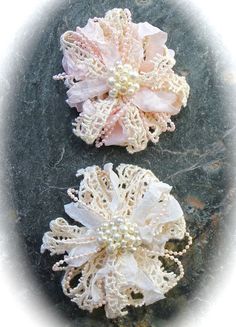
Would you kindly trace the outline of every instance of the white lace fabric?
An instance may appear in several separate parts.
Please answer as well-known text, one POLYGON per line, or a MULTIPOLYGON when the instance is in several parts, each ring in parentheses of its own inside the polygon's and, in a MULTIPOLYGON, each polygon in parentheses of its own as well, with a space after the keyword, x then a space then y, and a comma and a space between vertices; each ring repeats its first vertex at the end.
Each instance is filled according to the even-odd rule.
POLYGON ((84 28, 77 27, 76 31, 67 31, 61 37, 61 47, 63 51, 63 65, 65 72, 53 77, 57 79, 63 79, 68 89, 68 104, 79 111, 79 117, 75 120, 73 132, 89 144, 95 143, 97 147, 113 145, 125 146, 130 153, 138 152, 146 148, 149 141, 157 143, 162 132, 174 131, 175 126, 170 117, 177 114, 182 106, 186 106, 189 93, 189 86, 186 81, 185 77, 178 76, 172 69, 175 64, 174 51, 166 47, 167 34, 159 29, 146 22, 137 24, 132 22, 130 10, 116 8, 107 12, 104 18, 96 18, 90 19, 84 28))
POLYGON ((41 250, 42 254, 46 249, 53 255, 64 255, 64 258, 55 263, 53 270, 64 271, 62 286, 64 293, 83 310, 87 310, 91 312, 96 308, 104 306, 107 318, 115 318, 127 314, 127 307, 149 305, 164 298, 166 293, 178 283, 185 273, 181 262, 177 257, 183 255, 191 244, 192 240, 187 231, 182 209, 176 199, 170 194, 171 188, 168 184, 160 182, 150 170, 143 169, 137 166, 122 164, 117 167, 117 174, 113 169, 112 164, 106 164, 103 170, 96 166, 89 167, 78 171, 76 176, 84 176, 78 189, 68 189, 68 195, 74 200, 65 206, 65 212, 73 219, 83 226, 71 225, 63 218, 58 218, 50 222, 50 231, 45 233, 41 250), (166 249, 166 243, 173 239, 181 240, 187 236, 189 242, 182 251, 177 252, 166 249), (162 263, 161 258, 175 262, 177 272, 168 272, 162 263))

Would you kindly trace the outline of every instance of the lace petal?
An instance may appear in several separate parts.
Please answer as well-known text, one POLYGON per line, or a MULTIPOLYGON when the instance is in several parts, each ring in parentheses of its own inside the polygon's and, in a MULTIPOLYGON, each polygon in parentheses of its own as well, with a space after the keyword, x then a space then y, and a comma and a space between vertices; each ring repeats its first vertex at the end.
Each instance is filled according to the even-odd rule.
POLYGON ((109 98, 105 100, 92 101, 88 100, 83 105, 84 109, 83 113, 76 119, 75 123, 74 134, 82 138, 86 143, 91 144, 99 137, 105 125, 108 118, 111 114, 112 110, 116 103, 114 99, 109 98))

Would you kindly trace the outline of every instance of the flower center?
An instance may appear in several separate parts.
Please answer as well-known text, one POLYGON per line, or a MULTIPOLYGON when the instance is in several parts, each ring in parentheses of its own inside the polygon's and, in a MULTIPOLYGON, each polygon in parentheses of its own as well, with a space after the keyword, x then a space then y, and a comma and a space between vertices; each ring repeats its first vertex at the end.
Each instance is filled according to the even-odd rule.
POLYGON ((112 97, 125 96, 131 96, 136 92, 139 90, 140 86, 138 82, 139 80, 139 76, 138 72, 133 69, 131 65, 127 64, 123 64, 119 62, 117 62, 114 67, 113 66, 110 70, 110 76, 108 79, 108 84, 110 87, 109 95, 112 97))
POLYGON ((122 252, 128 251, 133 252, 137 251, 137 246, 141 245, 141 240, 140 238, 137 224, 128 221, 121 217, 119 217, 112 221, 104 222, 98 229, 98 236, 97 240, 102 247, 106 247, 109 253, 113 253, 119 250, 122 252))

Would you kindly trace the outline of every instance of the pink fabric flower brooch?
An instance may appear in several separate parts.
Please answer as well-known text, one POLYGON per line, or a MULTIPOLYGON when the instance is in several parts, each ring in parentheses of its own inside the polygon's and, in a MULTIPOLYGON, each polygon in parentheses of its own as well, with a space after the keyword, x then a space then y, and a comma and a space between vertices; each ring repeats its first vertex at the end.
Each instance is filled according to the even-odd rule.
POLYGON ((67 103, 78 110, 79 114, 74 123, 74 133, 88 144, 96 143, 96 147, 114 145, 125 146, 130 153, 138 152, 146 148, 149 141, 157 143, 162 132, 175 130, 175 126, 170 117, 177 114, 182 106, 186 106, 189 93, 189 87, 184 77, 179 76, 172 71, 175 64, 174 51, 167 48, 165 44, 167 40, 167 34, 147 22, 136 24, 132 22, 130 11, 126 9, 114 9, 107 12, 104 18, 96 18, 90 19, 84 28, 77 27, 76 31, 67 31, 61 37, 61 45, 63 52, 63 66, 65 72, 53 78, 65 80, 65 84, 69 89, 67 93, 68 97, 67 103))
POLYGON ((83 310, 87 310, 91 312, 96 308, 104 306, 107 318, 115 318, 127 314, 127 306, 139 306, 151 304, 164 298, 166 293, 175 286, 185 273, 180 258, 187 250, 192 242, 192 238, 187 231, 182 209, 176 199, 170 194, 171 188, 168 184, 160 182, 150 170, 143 169, 137 166, 122 164, 117 167, 117 174, 113 169, 112 164, 106 164, 103 170, 96 166, 89 167, 78 171, 76 176, 84 176, 79 189, 69 189, 68 194, 73 201, 65 206, 65 212, 74 220, 82 225, 69 225, 64 218, 58 218, 50 223, 50 231, 44 234, 41 252, 49 250, 52 255, 63 255, 64 257, 53 266, 53 271, 64 271, 62 286, 64 293, 83 310), (186 238, 187 244, 180 252, 168 250, 167 242, 172 239, 180 240, 186 238), (161 257, 176 264, 177 272, 166 269, 162 262, 161 257))

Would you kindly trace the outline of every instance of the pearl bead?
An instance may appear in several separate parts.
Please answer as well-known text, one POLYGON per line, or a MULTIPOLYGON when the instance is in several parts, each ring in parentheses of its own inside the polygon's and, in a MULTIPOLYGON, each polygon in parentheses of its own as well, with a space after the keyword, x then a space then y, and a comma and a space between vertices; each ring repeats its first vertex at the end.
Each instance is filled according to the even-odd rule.
POLYGON ((115 245, 111 244, 112 245, 109 245, 107 249, 109 253, 113 253, 115 249, 115 245))
POLYGON ((123 86, 119 83, 115 83, 115 86, 114 84, 115 89, 119 91, 122 87, 123 86))
POLYGON ((117 93, 115 89, 113 89, 109 91, 109 95, 112 97, 116 97, 117 93))
POLYGON ((120 88, 120 92, 123 96, 125 94, 127 90, 126 87, 123 86, 120 88))
POLYGON ((104 240, 100 237, 97 238, 98 243, 103 244, 104 242, 104 240))
POLYGON ((127 83, 127 88, 132 88, 133 86, 133 81, 132 83, 131 81, 127 83))
POLYGON ((130 251, 131 249, 131 252, 134 252, 138 249, 135 247, 131 247, 130 251))
POLYGON ((117 66, 117 70, 120 70, 121 71, 123 67, 122 64, 118 64, 117 66))
POLYGON ((108 80, 108 84, 113 87, 113 85, 114 85, 116 81, 114 77, 110 77, 108 80))
POLYGON ((121 237, 119 233, 115 233, 113 236, 114 240, 118 241, 119 239, 120 241, 121 237))
POLYGON ((124 223, 124 219, 120 217, 116 219, 116 221, 119 225, 120 224, 124 223))
POLYGON ((109 68, 109 72, 112 74, 116 73, 115 72, 115 68, 114 67, 110 67, 112 68, 109 68))
POLYGON ((129 74, 130 78, 133 80, 138 78, 138 73, 135 71, 130 71, 129 74))
POLYGON ((130 241, 134 242, 136 239, 136 237, 132 235, 130 235, 130 241))
POLYGON ((117 227, 116 226, 112 226, 111 230, 112 232, 116 232, 117 231, 117 227))
POLYGON ((121 246, 123 247, 127 245, 127 242, 124 240, 121 241, 121 246))
POLYGON ((128 230, 127 226, 126 225, 122 225, 119 227, 120 231, 125 232, 128 230))
POLYGON ((125 76, 121 76, 120 78, 120 82, 123 84, 127 83, 128 82, 128 78, 125 76))
POLYGON ((124 70, 130 71, 131 69, 132 71, 132 66, 129 64, 124 64, 123 68, 124 66, 124 70))
POLYGON ((130 96, 134 95, 135 91, 135 89, 133 88, 129 88, 127 92, 128 95, 130 96))

